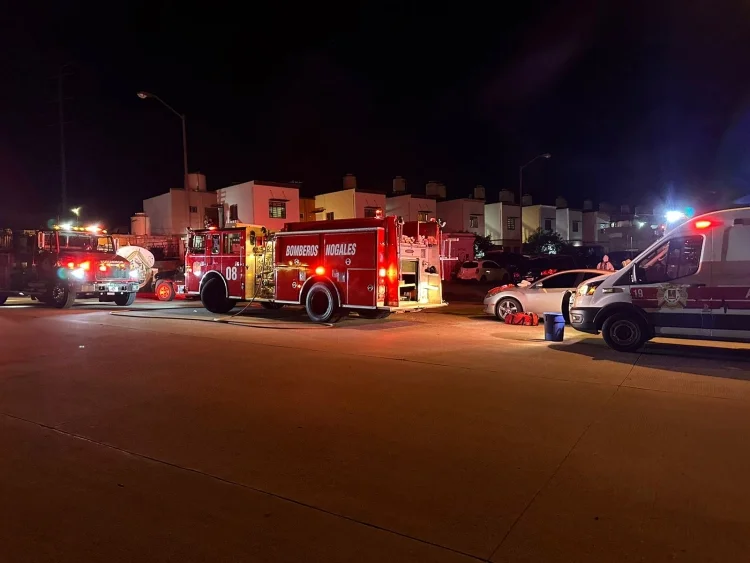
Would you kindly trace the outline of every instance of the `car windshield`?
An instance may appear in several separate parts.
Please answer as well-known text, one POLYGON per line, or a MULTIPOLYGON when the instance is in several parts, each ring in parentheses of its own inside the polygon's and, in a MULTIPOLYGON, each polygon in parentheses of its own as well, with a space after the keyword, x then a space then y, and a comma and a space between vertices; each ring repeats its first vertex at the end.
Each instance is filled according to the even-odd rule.
POLYGON ((466 269, 472 268, 476 268, 478 267, 478 263, 476 262, 464 262, 462 265, 463 268, 468 268, 466 269))
POLYGON ((114 252, 114 245, 111 236, 100 236, 91 234, 77 233, 73 234, 63 233, 59 233, 59 241, 60 249, 105 252, 109 253, 114 252))

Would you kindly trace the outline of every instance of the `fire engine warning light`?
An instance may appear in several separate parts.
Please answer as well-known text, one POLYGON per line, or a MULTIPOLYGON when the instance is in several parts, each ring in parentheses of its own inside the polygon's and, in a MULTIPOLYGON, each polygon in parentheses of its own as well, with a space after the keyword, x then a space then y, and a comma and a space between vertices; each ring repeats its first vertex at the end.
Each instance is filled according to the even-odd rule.
POLYGON ((323 266, 319 266, 315 268, 315 274, 318 275, 324 275, 325 273, 325 269, 323 266))

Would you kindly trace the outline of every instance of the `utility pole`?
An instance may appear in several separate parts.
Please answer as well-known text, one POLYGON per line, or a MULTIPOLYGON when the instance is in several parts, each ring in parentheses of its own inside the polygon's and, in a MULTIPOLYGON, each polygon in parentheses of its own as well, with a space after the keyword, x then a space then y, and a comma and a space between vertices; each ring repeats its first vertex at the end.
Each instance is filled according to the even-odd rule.
POLYGON ((64 70, 67 65, 62 65, 59 70, 58 83, 58 104, 59 124, 60 146, 60 160, 61 182, 61 207, 60 209, 61 217, 64 215, 67 208, 67 177, 66 162, 65 141, 64 118, 64 105, 63 86, 64 70))

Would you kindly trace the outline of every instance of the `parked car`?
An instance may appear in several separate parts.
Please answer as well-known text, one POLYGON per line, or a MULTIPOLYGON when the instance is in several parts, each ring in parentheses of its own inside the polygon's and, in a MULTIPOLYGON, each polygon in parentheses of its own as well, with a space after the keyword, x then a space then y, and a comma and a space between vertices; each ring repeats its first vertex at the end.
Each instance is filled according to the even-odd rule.
POLYGON ((527 273, 527 268, 530 258, 530 256, 511 252, 497 251, 489 251, 485 253, 484 259, 494 261, 502 268, 508 271, 512 283, 517 283, 523 279, 523 274, 527 273))
POLYGON ((568 255, 540 255, 529 257, 525 264, 520 278, 532 283, 542 278, 553 274, 559 272, 576 269, 586 269, 576 257, 568 255))
POLYGON ((488 292, 484 300, 484 313, 496 316, 498 320, 504 321, 507 314, 521 312, 533 312, 540 314, 547 312, 561 312, 565 317, 567 323, 569 319, 569 310, 570 296, 578 285, 587 280, 607 273, 598 270, 588 269, 578 269, 560 272, 547 276, 526 287, 503 286, 494 288, 488 292))
POLYGON ((488 281, 506 283, 511 282, 511 277, 507 269, 503 268, 498 264, 491 260, 481 260, 476 260, 463 262, 458 272, 457 276, 457 280, 488 282, 488 281))

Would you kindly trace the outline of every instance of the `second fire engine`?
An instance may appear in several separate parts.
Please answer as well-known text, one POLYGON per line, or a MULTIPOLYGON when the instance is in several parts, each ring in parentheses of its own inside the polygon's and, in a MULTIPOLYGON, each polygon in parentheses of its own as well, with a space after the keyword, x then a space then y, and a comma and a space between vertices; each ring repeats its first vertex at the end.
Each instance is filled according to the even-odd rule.
POLYGON ((264 227, 255 225, 238 225, 228 228, 197 231, 191 234, 185 264, 185 289, 188 294, 199 295, 205 307, 213 313, 227 313, 239 302, 259 301, 265 308, 279 308, 285 305, 303 305, 311 321, 331 322, 352 310, 367 318, 383 317, 394 311, 423 309, 443 306, 440 264, 440 227, 438 223, 401 222, 395 217, 382 218, 333 220, 324 222, 289 223, 281 233, 269 234, 264 227))

